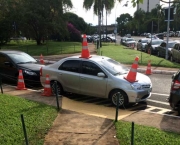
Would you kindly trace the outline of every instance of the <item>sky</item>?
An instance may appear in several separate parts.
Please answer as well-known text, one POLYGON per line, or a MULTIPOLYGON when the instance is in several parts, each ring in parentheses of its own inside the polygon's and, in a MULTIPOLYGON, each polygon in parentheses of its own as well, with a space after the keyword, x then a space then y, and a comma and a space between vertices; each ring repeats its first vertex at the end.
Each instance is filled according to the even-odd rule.
MULTIPOLYGON (((80 17, 82 17, 86 23, 90 23, 94 25, 97 25, 98 23, 98 17, 93 13, 93 9, 89 10, 88 11, 83 8, 83 1, 85 0, 71 0, 73 4, 73 9, 69 11, 72 12, 79 16, 80 17)), ((111 12, 112 13, 107 16, 107 24, 110 25, 115 23, 116 17, 118 17, 122 14, 124 13, 128 13, 133 16, 133 15, 136 10, 136 8, 133 8, 131 2, 129 2, 128 7, 123 7, 123 6, 126 2, 126 0, 124 0, 120 3, 115 3, 115 7, 114 8, 111 12)), ((103 24, 105 24, 106 23, 105 18, 105 13, 104 11, 104 15, 103 24)), ((132 0, 128 0, 130 1, 132 0)))
MULTIPOLYGON (((134 11, 135 12, 137 8, 133 8, 131 1, 132 0, 122 0, 122 2, 121 3, 117 2, 116 1, 114 9, 112 9, 111 14, 110 13, 107 17, 107 25, 115 24, 115 22, 116 18, 120 16, 122 14, 128 13, 132 16, 134 15, 134 11), (123 5, 127 2, 125 1, 129 1, 127 7, 123 7, 123 5)), ((71 0, 73 5, 73 9, 70 10, 70 12, 72 12, 79 16, 80 17, 82 17, 86 23, 90 23, 94 25, 98 25, 98 17, 93 13, 93 9, 89 10, 88 11, 83 8, 83 1, 85 0, 71 0)), ((105 13, 104 11, 104 15, 103 24, 106 24, 105 13)), ((170 0, 165 0, 165 1, 169 1, 170 0)), ((172 1, 174 0, 171 0, 172 1)))

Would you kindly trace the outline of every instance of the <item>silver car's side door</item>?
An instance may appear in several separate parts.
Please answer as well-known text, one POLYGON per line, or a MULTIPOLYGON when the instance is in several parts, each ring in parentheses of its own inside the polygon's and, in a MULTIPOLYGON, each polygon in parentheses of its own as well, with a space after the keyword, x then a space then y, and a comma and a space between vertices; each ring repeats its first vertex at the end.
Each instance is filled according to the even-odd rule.
POLYGON ((61 84, 62 85, 64 90, 70 92, 75 93, 79 93, 80 85, 79 77, 80 65, 80 60, 66 60, 66 61, 62 63, 60 67, 57 69, 59 69, 58 74, 58 80, 61 84))
POLYGON ((101 68, 96 64, 92 62, 86 61, 82 61, 81 69, 80 80, 80 93, 86 95, 98 97, 105 97, 107 87, 108 77, 99 77, 96 75, 100 72, 103 72, 101 68))

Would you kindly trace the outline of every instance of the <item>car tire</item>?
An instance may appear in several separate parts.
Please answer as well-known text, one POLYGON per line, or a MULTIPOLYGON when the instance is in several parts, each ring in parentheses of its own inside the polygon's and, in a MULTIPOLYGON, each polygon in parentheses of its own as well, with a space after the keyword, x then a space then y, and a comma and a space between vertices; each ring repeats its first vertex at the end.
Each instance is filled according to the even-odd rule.
POLYGON ((57 89, 58 95, 62 95, 64 93, 62 85, 58 82, 57 81, 53 81, 51 83, 52 94, 55 95, 56 95, 56 82, 57 82, 57 89))
POLYGON ((120 90, 113 90, 110 94, 111 103, 115 106, 117 106, 117 97, 118 93, 120 93, 119 102, 119 107, 124 107, 128 105, 128 97, 126 93, 120 90))

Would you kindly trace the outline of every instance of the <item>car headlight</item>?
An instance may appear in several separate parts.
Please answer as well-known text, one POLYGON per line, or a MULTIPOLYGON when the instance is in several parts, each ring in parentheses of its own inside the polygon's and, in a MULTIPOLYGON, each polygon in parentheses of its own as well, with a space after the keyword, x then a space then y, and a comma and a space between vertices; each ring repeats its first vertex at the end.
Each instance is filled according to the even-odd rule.
POLYGON ((29 75, 38 75, 36 73, 29 70, 24 70, 24 74, 25 73, 29 75))
POLYGON ((131 87, 135 90, 141 90, 142 88, 141 84, 137 83, 133 83, 132 85, 131 83, 131 87))

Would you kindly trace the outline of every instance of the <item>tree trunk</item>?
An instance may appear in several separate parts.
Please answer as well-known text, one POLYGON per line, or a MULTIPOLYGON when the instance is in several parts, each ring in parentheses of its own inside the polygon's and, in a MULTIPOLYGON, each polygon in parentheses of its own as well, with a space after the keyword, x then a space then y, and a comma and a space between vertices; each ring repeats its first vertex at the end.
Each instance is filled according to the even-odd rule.
POLYGON ((37 45, 41 45, 41 39, 36 39, 36 41, 37 45))

